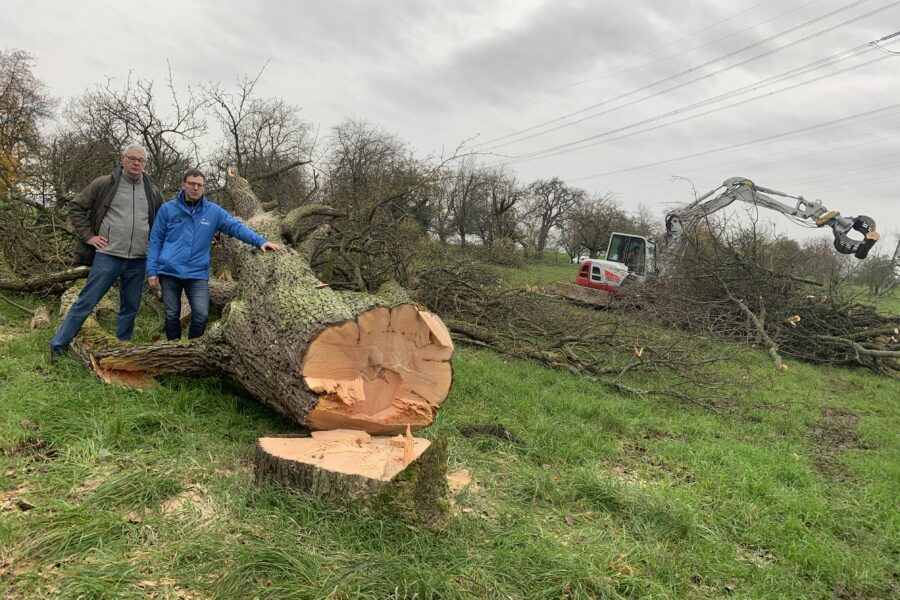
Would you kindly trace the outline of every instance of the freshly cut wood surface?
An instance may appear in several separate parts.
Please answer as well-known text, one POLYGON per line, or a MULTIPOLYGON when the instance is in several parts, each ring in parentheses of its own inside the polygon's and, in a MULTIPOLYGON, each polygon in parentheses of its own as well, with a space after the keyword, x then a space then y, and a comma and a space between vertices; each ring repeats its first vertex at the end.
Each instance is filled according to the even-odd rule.
POLYGON ((438 525, 446 517, 449 507, 447 478, 447 444, 445 438, 439 437, 433 441, 413 438, 411 434, 394 438, 369 436, 365 432, 336 430, 324 432, 314 432, 312 438, 261 438, 257 441, 254 461, 256 483, 268 481, 333 502, 344 503, 376 512, 380 516, 392 516, 424 525, 438 525))
POLYGON ((430 440, 412 438, 410 451, 392 444, 390 437, 373 437, 363 432, 347 430, 336 430, 325 432, 314 432, 312 438, 290 438, 268 437, 260 438, 258 443, 261 450, 275 458, 307 464, 328 471, 350 475, 357 475, 380 481, 390 481, 411 462, 419 457, 430 445, 430 440))
POLYGON ((449 360, 454 348, 447 327, 435 316, 410 304, 402 304, 392 308, 378 307, 360 314, 356 319, 325 328, 310 344, 302 365, 302 374, 309 389, 321 395, 319 403, 309 416, 309 424, 316 429, 332 429, 336 427, 354 427, 378 434, 402 432, 408 425, 417 428, 431 424, 435 412, 449 392, 452 378, 452 370, 449 360))

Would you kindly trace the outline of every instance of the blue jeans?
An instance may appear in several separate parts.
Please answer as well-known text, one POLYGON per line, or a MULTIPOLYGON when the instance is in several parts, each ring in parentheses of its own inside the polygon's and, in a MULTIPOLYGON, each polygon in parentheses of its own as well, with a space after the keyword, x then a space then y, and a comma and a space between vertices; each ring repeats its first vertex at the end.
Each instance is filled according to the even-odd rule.
POLYGON ((185 279, 164 275, 159 275, 159 279, 164 307, 165 317, 165 332, 168 340, 176 340, 181 338, 182 329, 180 317, 182 289, 187 297, 191 310, 191 321, 188 333, 189 338, 199 337, 204 333, 208 318, 209 296, 209 280, 185 279))
POLYGON ((51 350, 57 354, 64 353, 73 339, 96 306, 116 281, 120 279, 120 307, 117 320, 116 338, 127 342, 132 336, 136 316, 140 306, 146 267, 146 258, 124 259, 99 252, 95 255, 86 284, 71 307, 50 343, 51 350))

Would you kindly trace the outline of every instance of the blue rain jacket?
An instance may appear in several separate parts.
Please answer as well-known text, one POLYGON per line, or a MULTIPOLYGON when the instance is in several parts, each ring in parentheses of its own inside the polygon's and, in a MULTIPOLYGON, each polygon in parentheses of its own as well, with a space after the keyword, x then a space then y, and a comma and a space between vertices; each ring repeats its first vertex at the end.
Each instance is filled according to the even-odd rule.
POLYGON ((165 275, 186 279, 209 279, 211 243, 215 234, 220 232, 254 246, 260 247, 267 242, 265 238, 252 230, 222 208, 204 196, 192 207, 185 202, 185 193, 182 189, 177 197, 165 203, 158 211, 151 230, 147 256, 147 277, 165 275))

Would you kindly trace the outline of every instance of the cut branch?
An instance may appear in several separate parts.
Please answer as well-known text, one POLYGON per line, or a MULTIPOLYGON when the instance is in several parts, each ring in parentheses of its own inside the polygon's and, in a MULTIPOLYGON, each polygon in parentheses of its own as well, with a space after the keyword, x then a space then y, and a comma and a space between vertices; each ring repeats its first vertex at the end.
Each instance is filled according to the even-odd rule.
POLYGON ((266 173, 256 175, 249 179, 249 183, 254 183, 263 180, 277 177, 286 172, 297 167, 306 165, 312 162, 309 160, 298 160, 266 173))
POLYGON ((59 272, 26 279, 14 279, 12 278, 0 279, 0 289, 4 289, 19 292, 33 293, 43 291, 54 287, 60 284, 88 277, 91 268, 85 267, 78 267, 59 272))

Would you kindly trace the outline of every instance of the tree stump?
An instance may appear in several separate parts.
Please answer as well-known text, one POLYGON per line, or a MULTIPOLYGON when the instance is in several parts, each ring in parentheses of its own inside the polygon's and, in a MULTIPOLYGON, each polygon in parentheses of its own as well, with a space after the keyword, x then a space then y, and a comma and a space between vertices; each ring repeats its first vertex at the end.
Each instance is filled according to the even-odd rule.
POLYGON ((423 523, 437 523, 444 517, 448 509, 446 473, 446 443, 444 438, 434 442, 410 436, 373 437, 364 432, 348 430, 312 432, 312 437, 266 437, 258 439, 255 456, 256 482, 274 481, 287 487, 333 501, 350 502, 381 513, 423 523))

